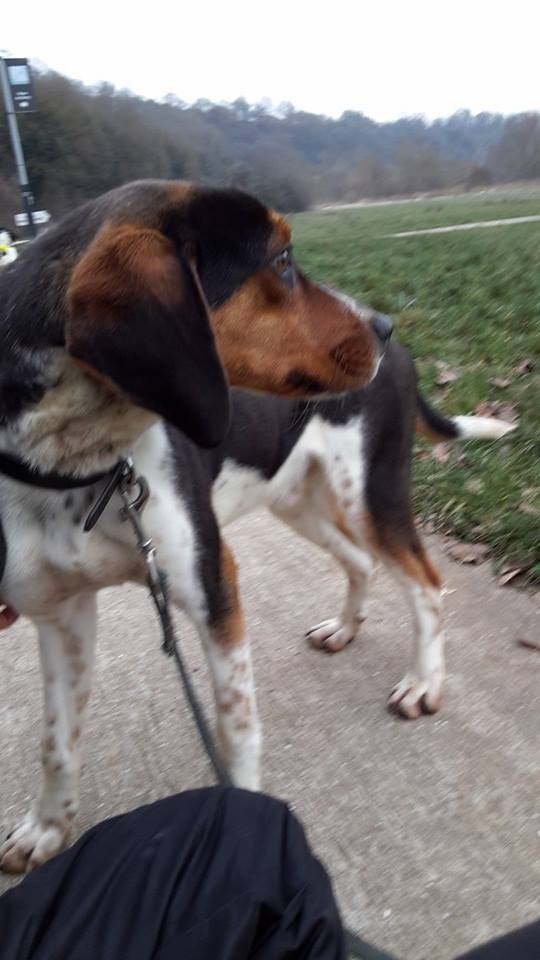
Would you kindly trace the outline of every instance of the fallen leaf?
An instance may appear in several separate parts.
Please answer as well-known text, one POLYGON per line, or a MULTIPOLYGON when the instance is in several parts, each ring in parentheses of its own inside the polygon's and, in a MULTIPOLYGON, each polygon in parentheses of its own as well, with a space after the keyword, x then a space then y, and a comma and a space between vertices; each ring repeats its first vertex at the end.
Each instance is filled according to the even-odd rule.
POLYGON ((483 481, 479 478, 471 478, 465 482, 464 486, 467 491, 475 493, 479 493, 483 491, 484 487, 483 481))
POLYGON ((474 413, 479 416, 490 417, 495 417, 499 416, 499 409, 501 405, 499 401, 485 401, 478 404, 474 409, 474 413))
POLYGON ((502 419, 508 422, 512 423, 516 423, 519 419, 517 411, 517 408, 515 404, 506 403, 500 405, 499 412, 498 416, 502 419))
POLYGON ((540 651, 540 642, 526 638, 519 638, 515 641, 518 645, 531 650, 540 651))
POLYGON ((518 512, 531 516, 536 517, 540 517, 540 510, 531 504, 522 502, 518 507, 518 512))
POLYGON ((451 445, 448 443, 442 442, 435 445, 432 449, 431 454, 432 458, 436 460, 441 463, 446 463, 450 459, 451 451, 451 445))
POLYGON ((531 358, 526 358, 519 363, 513 370, 518 374, 523 374, 531 372, 534 368, 534 362, 531 358))
POLYGON ((484 526, 480 524, 475 526, 471 529, 471 533, 478 537, 482 536, 485 532, 485 530, 484 526))
POLYGON ((437 361, 435 365, 439 371, 435 381, 436 384, 440 386, 444 386, 454 382, 459 378, 460 374, 451 368, 443 361, 437 361))
POLYGON ((512 423, 517 422, 518 418, 516 405, 509 403, 504 404, 499 401, 483 401, 474 408, 474 413, 479 416, 489 417, 501 419, 512 423))
POLYGON ((447 551, 452 558, 457 561, 464 564, 478 564, 483 562, 489 554, 489 545, 478 543, 466 543, 457 541, 452 543, 448 546, 447 551))
POLYGON ((531 563, 519 565, 503 570, 498 579, 498 585, 503 586, 511 582, 530 568, 531 563))
POLYGON ((489 379, 489 383, 490 383, 500 389, 505 389, 511 385, 512 381, 511 379, 495 377, 489 379))

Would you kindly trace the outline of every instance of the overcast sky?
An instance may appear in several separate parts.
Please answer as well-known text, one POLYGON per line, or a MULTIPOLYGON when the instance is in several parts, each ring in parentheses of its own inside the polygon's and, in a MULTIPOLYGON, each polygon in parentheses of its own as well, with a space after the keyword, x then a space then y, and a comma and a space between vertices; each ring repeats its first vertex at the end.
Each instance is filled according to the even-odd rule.
POLYGON ((0 47, 16 55, 36 58, 55 70, 90 84, 105 80, 149 98, 160 98, 170 92, 189 102, 202 97, 215 101, 230 101, 241 95, 251 102, 267 97, 276 104, 287 99, 299 108, 335 116, 350 108, 381 121, 404 115, 446 116, 460 108, 510 113, 540 108, 540 0, 466 0, 404 0, 400 1, 288 0, 223 0, 217 3, 175 0, 93 0, 84 4, 59 0, 5 0, 2 4, 0 47))

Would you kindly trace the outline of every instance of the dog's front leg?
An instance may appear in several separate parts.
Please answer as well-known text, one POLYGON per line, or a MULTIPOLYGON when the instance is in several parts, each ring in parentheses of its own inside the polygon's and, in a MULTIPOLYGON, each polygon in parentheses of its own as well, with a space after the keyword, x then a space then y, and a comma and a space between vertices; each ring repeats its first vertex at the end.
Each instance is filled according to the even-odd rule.
POLYGON ((79 804, 79 744, 86 705, 89 700, 96 631, 96 594, 84 594, 69 599, 56 608, 54 615, 37 623, 44 688, 44 707, 42 753, 43 776, 41 792, 22 823, 10 836, 0 849, 0 868, 6 872, 17 873, 27 872, 55 855, 65 843, 79 804))
MULTIPOLYGON (((261 727, 258 716, 250 648, 239 597, 235 561, 227 545, 222 541, 218 550, 209 556, 209 564, 214 563, 212 576, 208 577, 209 591, 190 577, 187 570, 171 579, 171 591, 174 601, 189 614, 197 628, 207 655, 216 708, 217 730, 221 748, 234 784, 240 787, 253 790, 260 789, 260 763, 262 743, 261 727)), ((168 562, 168 571, 174 570, 173 561, 168 562)))

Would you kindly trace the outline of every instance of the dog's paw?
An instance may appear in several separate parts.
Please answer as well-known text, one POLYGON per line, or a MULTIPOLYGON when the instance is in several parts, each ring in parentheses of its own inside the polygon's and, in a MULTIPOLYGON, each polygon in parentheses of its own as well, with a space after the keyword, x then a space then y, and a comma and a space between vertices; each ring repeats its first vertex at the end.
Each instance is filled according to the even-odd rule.
POLYGON ((417 719, 423 714, 435 714, 441 706, 443 676, 441 670, 433 672, 428 680, 420 680, 416 675, 409 673, 395 686, 389 698, 388 705, 390 710, 408 719, 417 719))
POLYGON ((70 822, 66 819, 49 819, 43 820, 33 813, 29 813, 23 823, 8 838, 0 847, 0 870, 6 873, 15 874, 27 873, 44 863, 59 852, 64 846, 69 834, 70 822))
POLYGON ((314 647, 329 653, 339 652, 355 638, 361 619, 357 618, 354 622, 343 623, 339 618, 334 618, 319 623, 308 631, 305 636, 307 641, 314 647))

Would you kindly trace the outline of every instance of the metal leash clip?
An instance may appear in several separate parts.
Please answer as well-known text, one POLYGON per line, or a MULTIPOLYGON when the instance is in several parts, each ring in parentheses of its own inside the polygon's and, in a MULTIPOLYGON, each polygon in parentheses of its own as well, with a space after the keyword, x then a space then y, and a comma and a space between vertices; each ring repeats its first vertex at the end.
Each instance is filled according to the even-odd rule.
POLYGON ((123 463, 123 469, 119 480, 118 489, 124 504, 120 511, 121 519, 130 523, 134 531, 137 547, 142 556, 146 569, 146 582, 161 622, 163 633, 163 650, 169 657, 173 653, 175 644, 173 628, 170 613, 166 574, 157 565, 156 550, 151 537, 148 536, 142 524, 140 516, 149 498, 149 485, 142 475, 136 476, 132 459, 128 458, 123 463))

